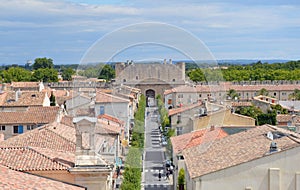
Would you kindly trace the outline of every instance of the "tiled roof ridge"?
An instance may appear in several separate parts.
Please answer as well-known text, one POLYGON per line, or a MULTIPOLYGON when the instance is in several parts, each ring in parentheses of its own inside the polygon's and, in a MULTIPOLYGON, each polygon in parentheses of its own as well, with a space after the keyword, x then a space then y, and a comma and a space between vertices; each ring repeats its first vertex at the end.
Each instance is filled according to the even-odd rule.
POLYGON ((98 94, 100 94, 111 97, 111 98, 115 98, 123 101, 129 102, 129 100, 124 98, 121 98, 121 97, 106 93, 105 92, 97 91, 98 94))
POLYGON ((51 130, 47 128, 52 126, 50 125, 46 125, 45 127, 45 131, 46 130, 54 134, 55 135, 56 135, 65 140, 71 143, 76 144, 76 143, 70 140, 65 137, 64 137, 58 133, 57 133, 52 130, 51 130))
MULTIPOLYGON (((295 141, 295 142, 300 144, 300 136, 299 134, 292 131, 289 131, 289 132, 287 136, 288 138, 294 141, 295 141)), ((267 126, 272 129, 277 131, 282 132, 282 129, 278 127, 277 127, 267 124, 264 125, 267 126)))
MULTIPOLYGON (((50 160, 55 163, 65 168, 63 169, 26 169, 26 171, 39 171, 56 170, 66 170, 67 168, 68 167, 62 164, 63 163, 58 162, 55 160, 51 158, 50 157, 43 154, 33 148, 29 146, 15 146, 1 147, 0 145, 0 149, 10 149, 15 150, 13 149, 27 150, 25 149, 32 151, 41 156, 48 159, 49 160, 50 160)), ((24 171, 24 169, 23 168, 19 169, 16 169, 10 166, 6 165, 3 166, 5 166, 13 170, 18 171, 24 171)), ((2 163, 0 164, 3 165, 2 163)))
POLYGON ((244 118, 253 119, 254 120, 254 118, 252 118, 252 117, 239 114, 235 113, 232 113, 233 115, 244 118))

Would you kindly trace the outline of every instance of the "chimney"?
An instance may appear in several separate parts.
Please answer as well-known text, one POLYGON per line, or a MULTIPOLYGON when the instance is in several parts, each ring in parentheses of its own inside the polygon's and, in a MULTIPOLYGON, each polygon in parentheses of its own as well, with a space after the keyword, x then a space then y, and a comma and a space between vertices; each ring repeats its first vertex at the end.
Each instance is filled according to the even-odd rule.
POLYGON ((15 93, 15 101, 17 102, 20 97, 22 92, 21 92, 19 88, 15 93))
POLYGON ((210 130, 210 131, 214 131, 215 130, 215 126, 213 125, 211 125, 210 130))
POLYGON ((165 58, 163 64, 167 64, 167 63, 165 58))
POLYGON ((277 152, 278 150, 277 143, 272 141, 270 147, 270 153, 277 152))

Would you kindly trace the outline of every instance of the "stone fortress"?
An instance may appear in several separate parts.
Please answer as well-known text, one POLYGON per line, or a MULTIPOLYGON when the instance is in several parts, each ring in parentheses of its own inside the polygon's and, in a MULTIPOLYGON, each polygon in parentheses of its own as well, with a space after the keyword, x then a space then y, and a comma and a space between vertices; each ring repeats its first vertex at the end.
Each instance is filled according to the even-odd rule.
POLYGON ((168 63, 165 59, 163 63, 144 63, 146 64, 129 62, 125 63, 116 63, 115 67, 116 73, 116 85, 122 85, 122 84, 134 87, 141 89, 142 94, 146 95, 148 97, 154 98, 157 94, 163 95, 164 91, 168 89, 176 87, 185 84, 185 62, 180 62, 173 64, 171 58, 168 63))

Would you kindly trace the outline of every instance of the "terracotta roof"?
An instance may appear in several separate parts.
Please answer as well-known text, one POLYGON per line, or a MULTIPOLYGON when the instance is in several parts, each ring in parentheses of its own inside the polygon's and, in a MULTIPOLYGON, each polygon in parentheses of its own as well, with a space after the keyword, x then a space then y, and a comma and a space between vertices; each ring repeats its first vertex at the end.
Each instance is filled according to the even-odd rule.
POLYGON ((109 126, 106 121, 100 120, 99 119, 96 125, 95 133, 100 134, 102 134, 107 135, 105 134, 112 135, 117 135, 121 133, 122 132, 120 131, 125 129, 122 127, 117 126, 109 124, 109 126))
POLYGON ((197 102, 199 103, 188 105, 189 106, 185 106, 178 108, 174 108, 169 110, 168 113, 169 116, 176 115, 176 114, 184 112, 200 106, 202 105, 202 102, 197 102))
POLYGON ((277 122, 287 122, 292 121, 293 117, 294 118, 296 119, 294 120, 296 123, 300 123, 300 116, 287 114, 278 114, 276 117, 277 122))
POLYGON ((292 91, 295 89, 300 89, 300 84, 282 84, 278 85, 274 84, 263 84, 251 85, 243 84, 245 85, 238 84, 234 84, 226 82, 222 83, 218 84, 220 85, 205 85, 185 86, 186 85, 176 87, 165 91, 164 94, 165 95, 173 93, 188 93, 193 92, 197 93, 206 92, 211 92, 228 91, 231 89, 233 89, 237 91, 258 91, 264 88, 268 91, 292 91))
POLYGON ((221 128, 216 128, 213 130, 209 129, 211 128, 205 128, 207 129, 203 129, 184 134, 177 136, 172 137, 170 138, 172 143, 173 151, 175 154, 179 154, 180 153, 185 149, 196 146, 203 143, 215 140, 216 139, 222 138, 228 135, 226 134, 228 133, 224 132, 221 128))
POLYGON ((275 137, 275 134, 280 134, 287 135, 279 138, 274 138, 273 142, 276 142, 280 152, 300 145, 300 135, 296 133, 273 126, 267 125, 263 125, 246 131, 235 134, 213 141, 189 148, 184 150, 183 154, 189 174, 192 178, 198 177, 230 167, 231 167, 257 159, 270 155, 269 153, 270 145, 272 141, 265 135, 269 132, 273 133, 275 137))
POLYGON ((0 117, 0 124, 44 124, 49 123, 55 121, 57 115, 59 110, 59 107, 29 107, 27 111, 11 112, 1 112, 0 117))
POLYGON ((72 190, 83 190, 86 188, 75 185, 73 185, 61 182, 47 178, 45 178, 30 174, 22 172, 12 170, 7 167, 3 166, 0 165, 0 178, 1 180, 0 185, 0 189, 7 189, 22 190, 26 189, 27 190, 40 190, 44 189, 55 190, 59 189, 72 190))
POLYGON ((0 106, 4 106, 8 107, 15 106, 43 106, 44 101, 46 93, 47 92, 28 91, 23 91, 18 93, 20 93, 17 101, 16 98, 16 92, 10 91, 2 94, 0 94, 0 103, 2 103, 0 106))
POLYGON ((46 125, 32 130, 14 137, 8 139, 4 141, 0 142, 0 146, 4 147, 10 147, 14 146, 19 147, 34 147, 47 148, 56 151, 75 152, 75 129, 61 124, 60 125, 52 124, 50 125, 46 125))
POLYGON ((73 121, 73 117, 71 116, 63 116, 60 122, 62 124, 69 126, 74 127, 73 121))
POLYGON ((12 82, 11 85, 11 87, 16 88, 38 88, 40 83, 41 82, 12 82))
POLYGON ((127 99, 121 98, 120 97, 109 94, 108 94, 98 91, 96 97, 96 103, 113 103, 124 102, 129 102, 127 103, 131 102, 127 99))
POLYGON ((232 107, 248 107, 252 106, 252 103, 250 102, 232 102, 232 107))
POLYGON ((14 170, 25 171, 50 170, 65 170, 68 168, 67 167, 60 163, 28 147, 0 147, 0 164, 4 166, 6 166, 14 170))
POLYGON ((99 114, 98 119, 107 120, 118 124, 123 125, 125 124, 125 122, 113 116, 106 114, 101 114, 103 115, 100 115, 99 114))

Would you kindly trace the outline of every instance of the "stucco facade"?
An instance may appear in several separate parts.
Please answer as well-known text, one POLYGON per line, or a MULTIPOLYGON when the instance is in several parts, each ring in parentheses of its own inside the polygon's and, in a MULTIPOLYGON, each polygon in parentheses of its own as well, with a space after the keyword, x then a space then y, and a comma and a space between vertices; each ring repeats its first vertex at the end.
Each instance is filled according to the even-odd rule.
POLYGON ((237 126, 242 127, 240 126, 247 127, 255 126, 255 119, 245 116, 233 113, 232 114, 230 110, 221 110, 214 113, 209 114, 206 116, 202 117, 194 118, 193 123, 193 129, 195 130, 212 126, 212 125, 217 126, 237 126))
POLYGON ((187 189, 192 190, 209 190, 228 189, 251 190, 300 190, 300 165, 298 164, 300 155, 300 147, 297 147, 281 152, 274 153, 265 157, 241 164, 233 167, 231 167, 193 179, 190 179, 187 172, 186 179, 187 189))

